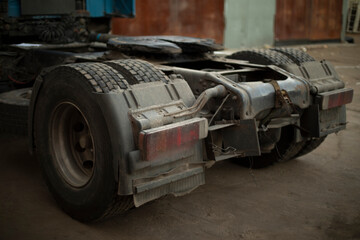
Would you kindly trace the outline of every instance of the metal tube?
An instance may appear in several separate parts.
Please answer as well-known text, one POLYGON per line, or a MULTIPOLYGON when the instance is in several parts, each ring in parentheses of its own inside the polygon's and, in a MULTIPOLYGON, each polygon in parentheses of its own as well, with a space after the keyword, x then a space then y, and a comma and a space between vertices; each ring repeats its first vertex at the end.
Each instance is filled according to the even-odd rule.
POLYGON ((227 92, 226 88, 222 85, 218 85, 218 86, 205 90, 198 98, 192 107, 189 108, 175 113, 169 114, 170 115, 174 115, 175 119, 176 118, 182 117, 190 115, 194 115, 200 111, 211 98, 219 97, 223 97, 226 96, 227 92))

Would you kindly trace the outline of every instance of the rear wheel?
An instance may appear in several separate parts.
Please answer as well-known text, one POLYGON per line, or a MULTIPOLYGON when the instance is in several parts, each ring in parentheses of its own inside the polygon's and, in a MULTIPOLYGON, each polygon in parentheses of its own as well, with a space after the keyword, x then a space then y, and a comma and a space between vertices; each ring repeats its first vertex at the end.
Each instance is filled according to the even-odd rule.
MULTIPOLYGON (((280 140, 276 144, 274 149, 272 149, 270 153, 264 153, 260 156, 252 157, 248 157, 240 159, 239 163, 244 166, 256 169, 257 168, 262 168, 271 165, 275 162, 282 162, 287 161, 295 157, 302 148, 304 144, 303 142, 296 142, 295 133, 296 129, 292 126, 288 126, 281 129, 281 133, 280 140)), ((233 54, 229 56, 229 58, 241 60, 246 60, 252 63, 259 64, 273 65, 282 66, 288 64, 293 64, 294 62, 291 58, 278 51, 266 50, 249 50, 247 51, 241 51, 233 54)))
MULTIPOLYGON (((287 56, 288 57, 297 64, 299 65, 306 62, 311 62, 316 60, 304 51, 292 48, 272 48, 272 50, 279 52, 287 56)), ((296 157, 299 157, 311 152, 321 145, 321 143, 325 140, 326 136, 319 138, 311 138, 307 140, 303 141, 303 146, 300 150, 296 155, 296 157)))
POLYGON ((113 162, 112 147, 109 135, 109 130, 102 112, 102 107, 93 93, 107 92, 113 89, 126 87, 123 82, 124 78, 108 66, 100 63, 85 63, 59 67, 44 76, 43 86, 38 96, 35 113, 34 127, 36 148, 46 182, 51 192, 58 203, 69 215, 78 220, 87 222, 101 220, 125 211, 133 206, 132 196, 117 196, 118 183, 114 174, 116 167, 113 162))
POLYGON ((262 168, 269 166, 276 162, 285 162, 290 160, 294 158, 301 150, 306 142, 300 141, 302 142, 296 142, 295 133, 296 129, 292 126, 286 126, 281 129, 281 133, 280 140, 276 144, 274 149, 272 149, 270 153, 264 153, 260 156, 251 157, 247 157, 240 160, 240 164, 246 167, 255 169, 262 168))
POLYGON ((50 122, 50 140, 52 144, 50 151, 52 156, 54 156, 54 164, 59 170, 59 172, 64 180, 72 187, 76 188, 85 186, 93 176, 95 167, 95 157, 96 151, 93 134, 88 120, 75 103, 63 101, 57 106, 51 115, 50 122))
POLYGON ((312 138, 306 141, 304 141, 304 145, 303 147, 296 156, 297 157, 298 157, 302 156, 311 152, 321 145, 324 141, 326 138, 326 136, 319 138, 312 138))
POLYGON ((305 52, 304 51, 292 48, 272 48, 271 50, 281 53, 289 58, 295 63, 299 65, 302 63, 307 62, 315 61, 315 59, 305 52))
POLYGON ((117 60, 105 62, 105 63, 115 69, 119 72, 124 76, 125 76, 129 84, 137 84, 141 83, 150 82, 161 81, 167 83, 169 79, 163 72, 159 70, 152 64, 141 60, 127 59, 125 60, 117 60))
POLYGON ((278 52, 269 50, 259 49, 255 49, 257 50, 249 50, 237 52, 229 56, 228 57, 228 58, 241 60, 246 60, 250 62, 251 63, 267 65, 275 65, 280 66, 286 64, 290 64, 294 63, 290 58, 278 52))

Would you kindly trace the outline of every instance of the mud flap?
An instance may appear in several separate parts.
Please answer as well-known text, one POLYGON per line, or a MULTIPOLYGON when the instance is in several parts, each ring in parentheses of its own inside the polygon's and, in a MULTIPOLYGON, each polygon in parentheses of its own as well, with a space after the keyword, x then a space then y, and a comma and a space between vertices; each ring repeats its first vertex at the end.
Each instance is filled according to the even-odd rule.
POLYGON ((199 186, 205 183, 204 174, 204 164, 202 154, 202 139, 206 138, 208 130, 207 118, 193 118, 187 120, 154 128, 143 130, 139 133, 138 141, 139 150, 130 153, 130 169, 136 174, 133 180, 134 204, 138 206, 168 194, 172 194, 176 196, 180 196, 190 192, 199 186))
POLYGON ((303 133, 309 137, 315 137, 317 138, 325 136, 331 133, 337 132, 346 128, 346 112, 345 105, 329 109, 324 110, 320 110, 318 104, 311 105, 307 110, 305 110, 303 115, 301 118, 301 127, 307 131, 303 133))
POLYGON ((184 168, 176 169, 166 174, 164 174, 145 182, 139 181, 134 181, 134 186, 135 192, 133 196, 135 206, 137 207, 142 205, 148 202, 156 199, 162 196, 169 194, 176 196, 181 196, 186 194, 197 188, 199 186, 205 184, 204 167, 198 165, 194 167, 190 165, 184 168))

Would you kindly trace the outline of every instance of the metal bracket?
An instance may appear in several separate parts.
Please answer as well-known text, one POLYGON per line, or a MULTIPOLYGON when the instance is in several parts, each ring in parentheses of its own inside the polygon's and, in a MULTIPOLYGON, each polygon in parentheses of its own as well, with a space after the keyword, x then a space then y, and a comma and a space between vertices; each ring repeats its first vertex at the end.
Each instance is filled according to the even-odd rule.
POLYGON ((280 89, 280 87, 277 81, 273 80, 267 81, 274 87, 275 91, 275 108, 284 108, 291 116, 292 111, 294 110, 294 106, 286 90, 282 89, 280 89))

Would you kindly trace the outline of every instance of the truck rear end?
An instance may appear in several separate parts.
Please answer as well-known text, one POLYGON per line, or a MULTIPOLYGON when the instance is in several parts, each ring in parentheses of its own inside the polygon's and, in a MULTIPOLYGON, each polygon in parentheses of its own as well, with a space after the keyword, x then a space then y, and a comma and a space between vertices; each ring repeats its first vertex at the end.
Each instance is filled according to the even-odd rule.
MULTIPOLYGON (((329 134, 345 129, 346 123, 345 104, 352 102, 353 90, 345 87, 329 62, 323 61, 311 61, 297 62, 275 50, 262 50, 236 54, 223 58, 203 52, 200 57, 190 59, 180 54, 175 60, 167 57, 148 58, 154 65, 147 61, 130 59, 108 60, 114 57, 115 49, 106 54, 107 61, 68 64, 44 71, 35 82, 30 107, 30 140, 41 161, 44 174, 50 189, 61 206, 73 217, 82 221, 100 220, 127 210, 133 206, 137 207, 167 194, 178 196, 186 194, 205 183, 204 169, 219 161, 236 158, 240 164, 253 168, 265 167, 274 163, 293 159, 315 149, 329 134), (269 59, 270 64, 261 62, 264 58, 269 59)), ((191 45, 198 44, 192 40, 191 45)))
POLYGON ((328 61, 317 61, 303 51, 287 48, 241 51, 226 57, 213 53, 223 48, 212 40, 173 36, 153 36, 131 37, 90 33, 90 26, 102 29, 96 18, 112 15, 134 16, 134 0, 112 1, 78 1, 54 2, 52 6, 42 1, 32 4, 9 0, 11 11, 0 12, 0 28, 4 30, 0 35, 2 43, 0 58, 0 92, 13 87, 22 89, 0 94, 1 128, 7 130, 24 123, 28 112, 28 121, 24 129, 28 131, 30 150, 39 160, 47 186, 62 209, 75 219, 86 222, 99 221, 139 206, 168 194, 178 196, 186 194, 205 183, 204 170, 219 161, 235 158, 240 164, 253 168, 265 167, 277 162, 287 161, 312 151, 324 141, 327 135, 346 129, 346 104, 352 102, 353 90, 346 87, 328 61), (21 120, 19 124, 12 120, 21 112, 21 120))

